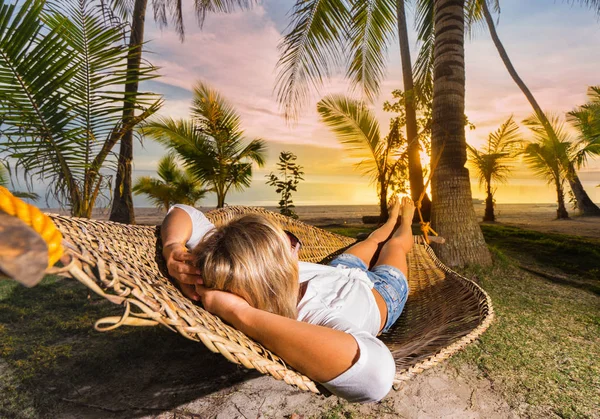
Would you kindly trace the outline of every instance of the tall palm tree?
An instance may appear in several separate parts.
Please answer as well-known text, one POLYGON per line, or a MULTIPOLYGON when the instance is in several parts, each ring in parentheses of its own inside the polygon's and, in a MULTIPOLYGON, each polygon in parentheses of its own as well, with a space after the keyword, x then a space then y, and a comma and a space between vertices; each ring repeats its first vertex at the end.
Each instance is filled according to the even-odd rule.
MULTIPOLYGON (((90 217, 97 197, 107 185, 103 168, 112 163, 111 150, 127 132, 158 109, 162 102, 147 94, 127 98, 140 112, 124 126, 120 117, 123 95, 115 92, 115 86, 127 84, 124 61, 129 49, 122 45, 122 26, 107 25, 102 16, 91 0, 72 0, 60 2, 46 2, 42 0, 26 0, 18 4, 0 4, 0 114, 3 120, 0 142, 8 156, 14 158, 17 166, 30 178, 34 177, 49 183, 52 195, 62 204, 70 206, 72 215, 90 217)), ((153 67, 143 66, 140 78, 147 79, 153 77, 153 67)))
MULTIPOLYGON (((135 98, 138 93, 139 84, 146 11, 148 4, 148 0, 100 0, 104 7, 116 11, 122 16, 131 17, 131 29, 129 42, 130 50, 127 61, 128 82, 125 87, 125 100, 122 117, 123 125, 127 125, 135 116, 135 108, 130 104, 129 97, 135 98), (135 3, 131 12, 131 2, 135 3)), ((129 129, 120 141, 120 150, 110 220, 131 224, 135 224, 135 216, 133 207, 132 192, 133 130, 129 129)), ((182 0, 152 0, 155 21, 165 27, 168 23, 169 12, 182 42, 185 36, 183 5, 182 0)), ((205 0, 194 2, 198 23, 202 27, 207 14, 216 12, 229 13, 239 8, 249 8, 255 4, 257 0, 205 0)))
MULTIPOLYGON (((424 188, 423 175, 419 153, 420 149, 413 92, 410 52, 407 33, 404 0, 298 0, 291 12, 292 20, 288 31, 280 45, 281 55, 278 64, 278 75, 276 89, 277 96, 287 120, 296 118, 302 105, 308 100, 310 87, 321 87, 324 78, 329 77, 332 71, 340 67, 346 68, 346 75, 355 87, 359 88, 368 100, 372 100, 377 96, 385 71, 387 49, 392 38, 397 35, 399 39, 402 62, 406 112, 406 126, 408 142, 409 176, 412 197, 417 200, 424 188)), ((429 197, 424 198, 425 211, 429 206, 429 197)))
POLYGON ((194 206, 200 199, 204 198, 208 191, 202 187, 202 182, 193 175, 188 168, 181 170, 174 154, 170 153, 159 161, 157 172, 159 179, 146 176, 138 179, 133 187, 133 191, 135 195, 145 194, 157 207, 161 207, 166 211, 172 205, 178 203, 194 206))
POLYGON ((189 170, 206 184, 210 185, 211 189, 217 196, 217 208, 224 207, 227 194, 231 188, 241 190, 250 186, 252 175, 252 163, 264 166, 266 146, 262 139, 253 139, 246 145, 239 114, 219 93, 200 81, 194 89, 191 120, 174 120, 170 118, 161 118, 144 126, 143 133, 176 152, 189 170))
POLYGON ((469 173, 465 165, 467 158, 464 121, 465 85, 464 41, 465 32, 464 21, 464 1, 450 0, 434 0, 434 26, 435 34, 433 94, 432 137, 431 145, 433 160, 439 159, 432 176, 432 226, 441 235, 447 239, 445 244, 436 249, 442 259, 451 266, 462 266, 470 264, 488 265, 492 262, 473 208, 469 173))
POLYGON ((402 143, 406 144, 406 140, 402 137, 397 119, 392 125, 390 132, 387 137, 381 138, 380 128, 375 116, 364 103, 341 95, 330 95, 318 102, 317 109, 323 122, 333 130, 340 142, 346 146, 353 156, 363 159, 356 165, 377 184, 380 209, 380 218, 382 222, 388 218, 387 205, 387 197, 389 188, 406 172, 405 160, 400 157, 400 147, 402 143))
POLYGON ((522 140, 518 131, 519 127, 510 116, 495 132, 489 134, 486 146, 480 151, 468 144, 467 145, 470 163, 478 174, 480 187, 484 186, 486 193, 486 206, 483 221, 495 221, 494 206, 494 196, 495 190, 492 186, 492 183, 501 182, 503 183, 507 181, 507 176, 511 171, 511 167, 508 163, 514 156, 516 147, 522 140))
MULTIPOLYGON (((506 51, 498 36, 493 19, 487 4, 486 0, 480 0, 481 11, 484 17, 490 32, 493 41, 504 64, 512 78, 523 93, 536 113, 538 120, 542 123, 544 128, 549 136, 558 136, 553 130, 553 126, 537 102, 530 90, 519 76, 510 60, 506 51)), ((600 216, 600 208, 590 199, 581 182, 574 167, 571 163, 567 170, 567 179, 574 194, 576 199, 578 208, 583 216, 600 216)), ((579 1, 577 2, 592 7, 595 3, 600 10, 600 1, 579 1)))
POLYGON ((565 163, 573 158, 573 144, 571 139, 563 124, 555 117, 549 120, 553 128, 553 132, 557 135, 549 135, 544 124, 536 114, 523 122, 531 130, 534 135, 535 142, 526 143, 523 153, 525 162, 534 172, 538 176, 547 180, 548 184, 554 184, 557 195, 557 219, 568 218, 568 213, 566 209, 564 197, 564 183, 566 176, 565 163))
MULTIPOLYGON (((423 192, 424 188, 423 170, 420 159, 420 145, 416 112, 416 105, 417 95, 415 91, 413 74, 409 42, 405 6, 405 0, 397 0, 397 21, 398 33, 404 90, 404 101, 406 121, 406 134, 408 151, 409 171, 409 177, 411 189, 411 196, 414 201, 418 200, 423 192)), ((422 204, 422 213, 425 219, 429 220, 430 216, 431 204, 429 197, 425 194, 422 204)))

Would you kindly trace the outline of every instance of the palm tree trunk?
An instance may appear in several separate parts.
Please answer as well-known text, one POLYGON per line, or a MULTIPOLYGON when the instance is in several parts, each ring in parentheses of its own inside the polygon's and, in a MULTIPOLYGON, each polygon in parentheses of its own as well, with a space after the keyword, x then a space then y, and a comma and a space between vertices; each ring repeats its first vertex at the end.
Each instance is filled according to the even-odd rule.
MULTIPOLYGON (((506 68, 510 75, 526 97, 550 137, 555 139, 556 135, 552 126, 531 92, 520 77, 513 66, 503 45, 499 38, 490 12, 486 1, 482 0, 481 3, 484 16, 490 32, 491 37, 506 68)), ((577 205, 581 212, 581 215, 588 216, 600 216, 600 208, 594 204, 587 194, 578 178, 576 181, 569 178, 569 182, 577 201, 577 205)), ((570 172, 570 167, 565 169, 570 172)))
POLYGON ((565 206, 564 196, 564 192, 561 181, 559 179, 555 179, 555 183, 557 191, 558 208, 557 209, 557 219, 565 219, 569 218, 568 213, 565 206))
POLYGON ((486 201, 485 213, 483 219, 484 222, 494 222, 495 220, 493 195, 491 191, 491 183, 487 181, 486 192, 487 192, 486 201))
MULTIPOLYGON (((398 33, 403 77, 406 120, 406 130, 408 145, 408 159, 409 179, 411 191, 411 198, 416 202, 425 188, 420 157, 420 145, 418 135, 418 130, 414 100, 415 100, 413 76, 405 12, 405 0, 397 0, 397 15, 398 33)), ((427 194, 424 195, 421 211, 425 220, 430 220, 431 202, 427 194)), ((416 213, 414 217, 419 217, 416 213)))
POLYGON ((479 226, 473 206, 469 173, 465 165, 467 158, 464 125, 465 81, 464 42, 464 0, 434 0, 435 32, 434 61, 434 81, 432 127, 432 156, 441 156, 432 178, 432 226, 445 239, 447 244, 436 246, 437 255, 449 266, 463 266, 471 264, 486 265, 491 264, 491 257, 479 226))
MULTIPOLYGON (((132 171, 133 149, 133 130, 128 130, 120 141, 120 149, 110 220, 134 225, 135 221, 132 194, 132 171)), ((126 125, 133 119, 135 110, 134 106, 139 84, 139 72, 142 54, 142 46, 144 38, 144 31, 147 0, 136 0, 132 17, 132 23, 127 60, 128 82, 125 87, 125 91, 122 124, 126 125)))
POLYGON ((584 189, 582 184, 578 176, 575 167, 570 161, 567 170, 567 179, 576 199, 577 206, 582 216, 600 216, 600 208, 596 205, 593 202, 589 197, 584 189))
POLYGON ((389 217, 387 206, 387 186, 385 180, 380 178, 379 180, 380 192, 379 190, 380 206, 380 220, 379 218, 380 223, 385 223, 389 217))

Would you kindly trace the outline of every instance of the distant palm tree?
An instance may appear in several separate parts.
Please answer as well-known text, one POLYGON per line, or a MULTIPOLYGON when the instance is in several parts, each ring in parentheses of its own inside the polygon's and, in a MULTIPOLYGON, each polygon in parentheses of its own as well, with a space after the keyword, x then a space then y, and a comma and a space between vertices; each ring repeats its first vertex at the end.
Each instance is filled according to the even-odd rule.
POLYGON ((494 206, 494 198, 495 188, 492 188, 492 183, 501 182, 503 183, 507 181, 507 177, 511 170, 511 166, 507 164, 513 158, 516 147, 522 140, 518 131, 519 127, 510 116, 501 126, 498 130, 488 135, 488 140, 486 146, 480 151, 468 144, 469 161, 476 171, 479 177, 479 184, 485 186, 486 196, 486 206, 483 221, 495 221, 494 206))
POLYGON ((572 111, 567 114, 567 120, 579 131, 579 137, 574 146, 575 150, 575 156, 567 170, 572 170, 579 169, 586 165, 588 158, 594 156, 600 156, 600 86, 591 86, 588 90, 588 102, 572 111))
MULTIPOLYGON (((115 13, 122 19, 131 19, 131 28, 129 40, 130 53, 127 58, 127 74, 128 82, 125 87, 125 103, 123 109, 122 122, 126 127, 135 115, 135 109, 131 104, 129 98, 137 97, 141 72, 142 54, 142 47, 144 40, 145 19, 148 0, 100 0, 102 7, 108 14, 115 13)), ((135 223, 135 218, 131 193, 133 149, 133 130, 129 129, 125 134, 120 143, 120 150, 110 220, 131 224, 135 223)), ((179 0, 151 0, 155 19, 161 27, 167 26, 170 14, 182 42, 185 36, 183 2, 179 0)), ((255 4, 257 0, 196 0, 194 4, 198 23, 201 28, 208 13, 229 13, 239 8, 245 9, 255 4)))
POLYGON ((531 130, 534 135, 535 141, 526 143, 523 151, 524 161, 534 172, 537 176, 545 179, 550 184, 554 184, 556 189, 558 206, 557 211, 557 218, 560 219, 568 218, 568 213, 566 209, 564 195, 564 182, 566 179, 566 174, 565 167, 567 167, 569 161, 573 156, 571 139, 563 124, 555 116, 549 120, 552 125, 553 131, 556 135, 549 135, 543 122, 535 115, 522 122, 531 130))
POLYGON ((253 163, 264 166, 266 146, 262 139, 254 139, 246 145, 239 114, 218 92, 200 81, 194 89, 192 112, 192 120, 175 120, 163 117, 144 126, 142 132, 177 153, 189 170, 199 179, 210 186, 217 196, 217 208, 225 206, 225 198, 231 188, 241 190, 251 185, 253 163))
POLYGON ((135 195, 145 194, 153 202, 155 206, 168 210, 171 205, 178 203, 194 206, 200 199, 204 198, 206 194, 209 190, 203 189, 202 182, 195 177, 188 168, 180 169, 174 154, 168 154, 159 161, 157 173, 160 179, 153 178, 148 176, 139 178, 132 189, 135 195))
POLYGON ((346 146, 353 156, 363 159, 356 165, 377 184, 380 209, 380 218, 383 222, 387 219, 387 197, 389 188, 400 178, 406 175, 406 161, 400 157, 400 146, 406 143, 399 129, 398 120, 393 124, 389 135, 385 139, 381 137, 380 128, 375 116, 364 103, 341 95, 331 95, 322 99, 316 106, 322 121, 332 129, 340 142, 346 146))

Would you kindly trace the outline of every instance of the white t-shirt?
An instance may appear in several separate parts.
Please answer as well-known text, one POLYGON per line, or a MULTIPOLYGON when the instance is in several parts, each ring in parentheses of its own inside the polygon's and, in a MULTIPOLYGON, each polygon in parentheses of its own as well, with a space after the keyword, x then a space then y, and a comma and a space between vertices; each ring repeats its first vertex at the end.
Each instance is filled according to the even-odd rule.
MULTIPOLYGON (((356 268, 335 267, 304 262, 299 262, 299 274, 301 283, 307 282, 306 292, 298 305, 298 320, 346 332, 354 337, 360 350, 359 359, 349 369, 332 380, 321 384, 334 394, 353 402, 368 402, 381 400, 391 388, 395 374, 395 362, 388 348, 377 337, 381 320, 376 302, 371 290, 374 286, 365 272, 356 268)), ((193 227, 192 234, 186 245, 190 249, 196 246, 208 231, 215 227, 201 212, 190 206, 178 204, 170 208, 169 212, 174 208, 178 208, 186 212, 191 218, 193 227)))

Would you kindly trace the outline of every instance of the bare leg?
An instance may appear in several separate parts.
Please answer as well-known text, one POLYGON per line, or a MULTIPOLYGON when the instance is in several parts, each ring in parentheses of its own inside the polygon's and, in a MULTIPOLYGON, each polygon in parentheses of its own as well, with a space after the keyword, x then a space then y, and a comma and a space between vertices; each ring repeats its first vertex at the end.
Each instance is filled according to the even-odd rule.
POLYGON ((385 244, 382 249, 378 259, 375 265, 389 265, 397 268, 407 276, 408 275, 407 258, 407 253, 411 250, 413 243, 413 238, 411 225, 415 209, 414 203, 409 197, 403 197, 402 202, 401 215, 402 223, 399 228, 385 244))
POLYGON ((400 200, 397 196, 393 196, 388 203, 388 207, 389 219, 380 227, 371 233, 368 238, 354 245, 344 252, 359 257, 368 267, 380 244, 388 239, 392 233, 397 221, 400 210, 400 200))

